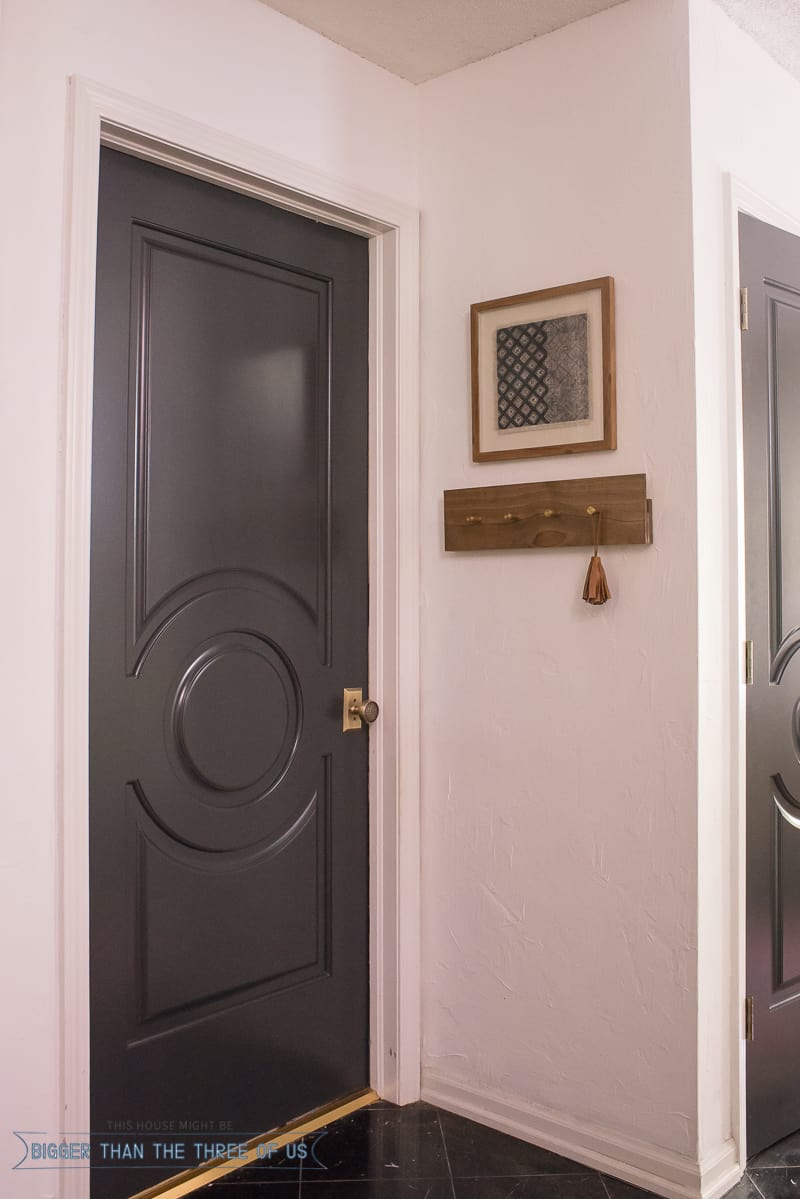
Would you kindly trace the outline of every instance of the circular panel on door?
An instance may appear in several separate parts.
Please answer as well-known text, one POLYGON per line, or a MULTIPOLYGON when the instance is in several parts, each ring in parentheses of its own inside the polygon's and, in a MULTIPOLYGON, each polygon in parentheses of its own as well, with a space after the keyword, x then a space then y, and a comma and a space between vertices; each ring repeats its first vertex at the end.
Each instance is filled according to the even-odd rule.
POLYGON ((304 683, 318 684, 314 647, 300 633, 295 605, 254 586, 221 590, 190 598, 157 633, 142 658, 137 682, 139 702, 131 708, 131 738, 135 745, 136 772, 130 776, 142 804, 162 829, 185 846, 220 853, 268 846, 298 820, 319 787, 319 760, 301 752, 306 722, 304 683))
POLYGON ((204 786, 215 792, 230 793, 247 790, 258 784, 262 793, 269 790, 287 770, 297 744, 299 729, 297 689, 285 659, 272 643, 250 634, 234 633, 218 637, 201 649, 180 680, 172 704, 172 729, 182 765, 204 786))

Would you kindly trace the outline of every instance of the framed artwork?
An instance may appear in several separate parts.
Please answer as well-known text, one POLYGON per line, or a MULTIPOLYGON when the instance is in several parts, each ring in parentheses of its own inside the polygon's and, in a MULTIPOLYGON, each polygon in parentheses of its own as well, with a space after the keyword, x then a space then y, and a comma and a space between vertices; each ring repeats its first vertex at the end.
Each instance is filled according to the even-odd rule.
POLYGON ((471 305, 473 461, 487 461, 616 449, 616 412, 613 278, 607 277, 479 303, 471 305))

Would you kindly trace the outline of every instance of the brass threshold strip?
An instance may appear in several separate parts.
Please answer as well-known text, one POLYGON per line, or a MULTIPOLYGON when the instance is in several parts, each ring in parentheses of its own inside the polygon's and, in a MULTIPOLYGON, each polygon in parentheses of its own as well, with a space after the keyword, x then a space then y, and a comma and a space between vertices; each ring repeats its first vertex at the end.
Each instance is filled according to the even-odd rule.
POLYGON ((330 1103, 271 1131, 260 1135, 246 1142, 247 1157, 230 1160, 223 1158, 214 1159, 209 1163, 183 1172, 154 1186, 133 1195, 129 1199, 179 1199, 258 1160, 257 1151, 260 1144, 269 1143, 278 1148, 295 1141, 353 1112, 378 1101, 379 1097, 374 1090, 368 1089, 330 1103))

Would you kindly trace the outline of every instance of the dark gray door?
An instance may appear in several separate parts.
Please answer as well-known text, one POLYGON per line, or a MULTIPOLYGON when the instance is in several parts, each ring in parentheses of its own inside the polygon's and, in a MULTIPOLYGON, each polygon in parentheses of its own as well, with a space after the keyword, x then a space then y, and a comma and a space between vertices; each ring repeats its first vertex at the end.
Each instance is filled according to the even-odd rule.
POLYGON ((127 1195, 195 1162, 156 1166, 147 1127, 197 1129, 209 1141, 243 1140, 368 1084, 368 891, 367 732, 342 733, 342 689, 367 683, 368 247, 364 239, 104 148, 100 184, 92 498, 90 716, 91 1046, 93 1197, 127 1195), (112 1132, 145 1146, 148 1168, 125 1169, 101 1157, 112 1132))
POLYGON ((752 1154, 800 1127, 800 765, 800 608, 800 239, 744 215, 740 220, 741 283, 748 289, 749 331, 742 332, 746 511, 747 637, 753 641, 753 685, 747 688, 747 987, 754 1001, 754 1039, 747 1048, 747 1104, 748 1152, 752 1154))

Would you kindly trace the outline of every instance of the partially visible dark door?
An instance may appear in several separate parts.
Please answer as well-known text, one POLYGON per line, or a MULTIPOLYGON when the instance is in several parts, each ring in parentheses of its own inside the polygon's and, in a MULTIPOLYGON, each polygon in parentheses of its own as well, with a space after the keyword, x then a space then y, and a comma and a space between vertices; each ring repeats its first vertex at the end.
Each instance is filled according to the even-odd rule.
POLYGON ((747 637, 753 641, 753 684, 747 690, 747 991, 754 999, 754 1039, 747 1048, 747 1107, 748 1153, 754 1153, 800 1127, 800 771, 800 566, 800 239, 744 215, 740 219, 741 284, 748 289, 749 331, 742 332, 746 514, 747 637))
POLYGON ((127 1195, 196 1163, 190 1158, 147 1170, 102 1164, 101 1140, 142 1142, 153 1166, 150 1127, 194 1130, 186 1140, 241 1141, 368 1084, 368 934, 367 733, 342 733, 342 689, 367 683, 367 411, 368 248, 365 239, 104 148, 100 180, 92 495, 90 717, 91 1065, 94 1198, 127 1195))

